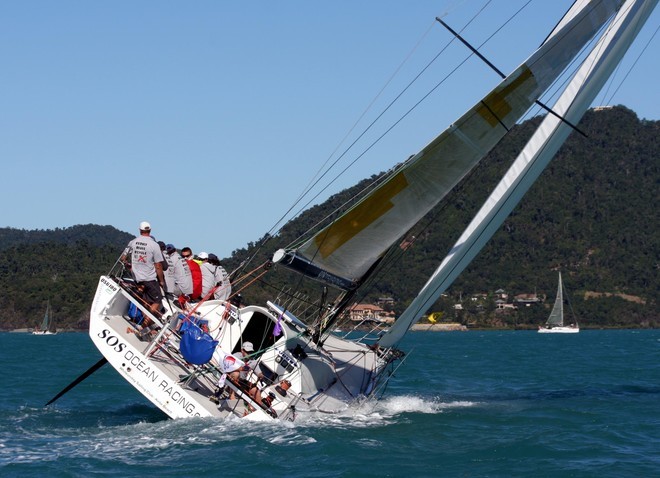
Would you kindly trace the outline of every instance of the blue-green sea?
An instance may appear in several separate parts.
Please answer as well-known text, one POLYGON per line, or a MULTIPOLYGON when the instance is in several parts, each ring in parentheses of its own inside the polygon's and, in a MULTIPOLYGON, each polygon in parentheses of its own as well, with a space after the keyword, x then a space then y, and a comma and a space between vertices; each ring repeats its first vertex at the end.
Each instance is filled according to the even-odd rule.
POLYGON ((464 332, 411 332, 401 345, 408 353, 406 362, 397 371, 382 401, 341 415, 301 417, 296 423, 259 424, 241 420, 223 421, 200 419, 172 421, 162 415, 106 365, 46 409, 42 405, 100 358, 86 334, 33 335, 14 333, 0 333, 1 382, 0 391, 0 477, 158 476, 163 477, 512 477, 660 477, 660 330, 581 331, 578 335, 541 335, 531 331, 472 331, 464 332))

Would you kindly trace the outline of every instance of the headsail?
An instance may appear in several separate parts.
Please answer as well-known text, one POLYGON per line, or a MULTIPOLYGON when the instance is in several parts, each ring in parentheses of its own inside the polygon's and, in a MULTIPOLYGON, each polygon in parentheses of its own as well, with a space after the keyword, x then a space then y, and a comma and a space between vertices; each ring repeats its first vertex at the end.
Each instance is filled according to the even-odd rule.
POLYGON ((592 0, 563 21, 538 50, 485 97, 452 125, 406 163, 387 180, 343 215, 295 250, 279 251, 274 259, 309 276, 342 288, 348 288, 363 277, 370 268, 397 240, 445 197, 476 164, 496 145, 564 70, 584 46, 615 12, 624 0, 592 0))
MULTIPOLYGON (((569 125, 548 114, 499 184, 416 298, 379 342, 381 346, 392 346, 400 340, 411 326, 441 295, 472 260, 503 222, 544 169, 571 132, 569 125)), ((616 16, 596 46, 583 63, 555 105, 553 110, 575 125, 590 105, 629 47, 659 0, 628 0, 616 16)))

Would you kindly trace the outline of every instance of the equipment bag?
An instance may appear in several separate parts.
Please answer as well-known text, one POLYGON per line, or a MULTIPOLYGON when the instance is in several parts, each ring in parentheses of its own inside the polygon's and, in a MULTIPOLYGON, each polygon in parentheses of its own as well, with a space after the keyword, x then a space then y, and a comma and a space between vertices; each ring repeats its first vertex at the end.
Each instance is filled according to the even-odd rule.
POLYGON ((187 362, 198 365, 202 365, 209 362, 219 341, 213 340, 212 336, 207 333, 202 331, 200 327, 189 321, 185 330, 182 334, 180 345, 180 351, 187 362))

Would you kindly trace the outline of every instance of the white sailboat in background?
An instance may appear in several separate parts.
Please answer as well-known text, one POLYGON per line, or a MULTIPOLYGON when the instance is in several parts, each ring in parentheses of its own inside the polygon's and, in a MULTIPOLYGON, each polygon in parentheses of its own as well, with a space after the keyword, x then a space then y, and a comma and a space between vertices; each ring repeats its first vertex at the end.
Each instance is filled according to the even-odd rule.
POLYGON ((541 333, 579 333, 579 324, 575 318, 571 321, 569 325, 565 325, 564 318, 564 290, 561 273, 559 271, 558 280, 558 286, 556 298, 550 315, 544 326, 540 326, 538 332, 541 333))
POLYGON ((34 335, 56 335, 57 333, 52 315, 52 310, 50 300, 48 300, 46 310, 42 322, 40 326, 35 327, 32 333, 34 335))
POLYGON ((294 419, 304 413, 337 413, 368 398, 379 396, 405 354, 396 347, 409 329, 434 303, 491 237, 560 147, 594 99, 657 4, 657 0, 578 0, 535 52, 481 100, 428 145, 398 167, 343 215, 290 247, 276 251, 271 262, 234 278, 234 289, 242 281, 250 283, 265 276, 275 263, 324 284, 314 307, 296 309, 293 301, 274 299, 264 304, 244 305, 234 298, 227 301, 207 299, 187 307, 164 300, 162 317, 151 313, 121 262, 107 275, 101 277, 90 313, 90 337, 105 358, 138 391, 170 417, 244 417, 251 420, 294 419), (410 228, 432 209, 476 166, 560 77, 585 47, 591 49, 556 104, 485 204, 412 303, 389 329, 374 336, 342 337, 335 334, 337 322, 390 248, 395 247, 410 228), (236 381, 227 374, 237 361, 231 357, 249 341, 254 350, 250 357, 258 362, 244 380, 236 381), (135 306, 155 325, 147 344, 137 335, 128 311, 135 306), (195 325, 204 353, 192 357, 188 350, 191 334, 172 327, 177 317, 195 325), (326 302, 327 285, 338 293, 326 302))

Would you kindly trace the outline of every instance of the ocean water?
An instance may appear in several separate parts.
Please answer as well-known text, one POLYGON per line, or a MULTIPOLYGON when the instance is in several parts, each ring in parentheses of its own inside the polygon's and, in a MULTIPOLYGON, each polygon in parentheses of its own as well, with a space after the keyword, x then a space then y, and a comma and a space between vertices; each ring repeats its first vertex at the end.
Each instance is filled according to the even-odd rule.
POLYGON ((48 337, 14 333, 0 333, 2 377, 0 392, 0 477, 172 476, 309 477, 643 477, 660 476, 660 330, 588 331, 575 335, 542 335, 528 331, 410 332, 402 346, 409 354, 380 401, 342 415, 308 416, 294 423, 259 424, 240 420, 223 421, 204 419, 168 420, 106 365, 46 409, 42 405, 100 358, 86 334, 60 334, 48 337))

